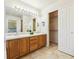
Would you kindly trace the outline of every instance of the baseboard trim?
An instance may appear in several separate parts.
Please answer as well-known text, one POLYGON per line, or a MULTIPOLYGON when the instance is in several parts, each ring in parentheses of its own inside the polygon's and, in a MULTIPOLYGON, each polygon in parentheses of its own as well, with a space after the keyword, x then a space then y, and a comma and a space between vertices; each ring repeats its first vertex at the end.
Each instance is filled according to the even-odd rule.
POLYGON ((54 44, 58 45, 59 44, 55 42, 51 42, 50 40, 50 44, 54 44))
POLYGON ((58 51, 59 51, 68 55, 74 57, 74 56, 67 53, 58 49, 58 51))

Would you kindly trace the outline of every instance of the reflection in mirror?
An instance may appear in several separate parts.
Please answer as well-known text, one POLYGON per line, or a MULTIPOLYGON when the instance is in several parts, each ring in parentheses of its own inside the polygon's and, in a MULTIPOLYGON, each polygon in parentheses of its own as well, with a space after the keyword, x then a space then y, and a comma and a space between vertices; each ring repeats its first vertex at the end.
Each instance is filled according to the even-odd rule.
POLYGON ((17 20, 8 20, 8 33, 10 33, 17 32, 16 21, 17 20))
POLYGON ((26 15, 24 15, 19 18, 12 18, 8 19, 8 33, 23 33, 21 32, 26 33, 32 33, 36 32, 36 18, 32 16, 26 15))
POLYGON ((23 16, 23 32, 32 33, 34 33, 36 30, 36 18, 32 16, 28 15, 27 16, 23 16))
POLYGON ((33 31, 36 31, 36 19, 34 17, 33 22, 33 31))
POLYGON ((21 20, 21 32, 23 32, 23 20, 21 20))

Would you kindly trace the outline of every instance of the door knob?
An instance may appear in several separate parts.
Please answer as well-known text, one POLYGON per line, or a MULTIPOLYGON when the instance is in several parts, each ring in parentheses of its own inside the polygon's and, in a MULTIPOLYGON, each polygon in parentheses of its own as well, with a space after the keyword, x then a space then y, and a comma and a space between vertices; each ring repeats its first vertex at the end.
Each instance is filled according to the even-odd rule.
POLYGON ((71 32, 72 35, 74 32, 71 32))

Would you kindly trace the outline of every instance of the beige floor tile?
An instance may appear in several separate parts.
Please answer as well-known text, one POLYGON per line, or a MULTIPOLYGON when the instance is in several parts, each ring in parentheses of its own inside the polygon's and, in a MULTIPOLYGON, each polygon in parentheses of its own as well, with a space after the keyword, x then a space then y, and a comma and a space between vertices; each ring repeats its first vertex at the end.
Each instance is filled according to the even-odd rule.
POLYGON ((49 47, 45 47, 38 50, 30 54, 29 54, 26 56, 20 59, 73 59, 75 58, 71 56, 57 50, 57 46, 53 44, 54 45, 52 45, 49 47))

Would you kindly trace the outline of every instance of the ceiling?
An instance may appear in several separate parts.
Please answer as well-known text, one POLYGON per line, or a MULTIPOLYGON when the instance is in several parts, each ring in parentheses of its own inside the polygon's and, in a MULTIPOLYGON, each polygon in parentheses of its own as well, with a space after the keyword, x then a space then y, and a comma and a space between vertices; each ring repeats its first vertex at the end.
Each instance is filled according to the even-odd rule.
POLYGON ((42 9, 51 4, 56 2, 57 1, 59 0, 21 0, 21 1, 34 7, 40 9, 42 9))
MULTIPOLYGON (((59 0, 5 0, 5 5, 6 13, 14 14, 18 15, 22 15, 22 13, 20 13, 20 11, 17 12, 14 7, 15 6, 19 5, 21 6, 24 5, 22 6, 28 6, 33 7, 33 10, 35 7, 35 10, 41 10, 49 5, 54 3, 58 1, 59 0), (10 10, 10 11, 9 12, 9 10, 10 10)), ((25 8, 26 7, 24 7, 24 8, 25 8)))

